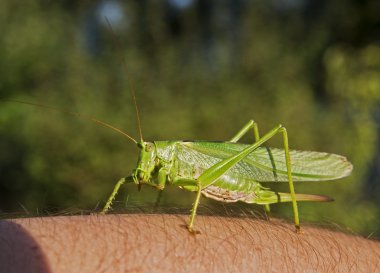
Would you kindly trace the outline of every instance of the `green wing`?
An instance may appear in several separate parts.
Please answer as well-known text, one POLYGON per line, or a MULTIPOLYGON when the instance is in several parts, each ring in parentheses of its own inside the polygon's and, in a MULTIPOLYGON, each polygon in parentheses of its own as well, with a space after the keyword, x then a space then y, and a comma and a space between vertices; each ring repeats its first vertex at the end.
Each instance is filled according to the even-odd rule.
MULTIPOLYGON (((338 179, 349 175, 353 168, 352 164, 344 157, 339 155, 319 152, 290 150, 292 176, 294 181, 318 181, 338 179)), ((248 179, 260 182, 288 182, 284 150, 276 148, 259 147, 225 174, 248 179)), ((195 158, 194 164, 200 164, 203 169, 208 168, 221 160, 229 157, 250 146, 246 144, 224 142, 194 142, 181 142, 182 150, 185 154, 192 154, 186 158, 195 158)))

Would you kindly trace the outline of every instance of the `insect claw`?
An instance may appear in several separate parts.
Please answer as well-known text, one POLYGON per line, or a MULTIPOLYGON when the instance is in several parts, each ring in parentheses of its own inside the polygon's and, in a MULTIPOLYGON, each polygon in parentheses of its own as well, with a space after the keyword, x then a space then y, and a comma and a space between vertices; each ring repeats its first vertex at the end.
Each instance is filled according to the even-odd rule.
POLYGON ((186 226, 191 235, 196 236, 194 235, 201 234, 201 232, 197 230, 194 230, 192 227, 186 226))
POLYGON ((295 226, 296 230, 297 235, 298 234, 302 234, 302 232, 300 228, 300 225, 297 225, 295 226))

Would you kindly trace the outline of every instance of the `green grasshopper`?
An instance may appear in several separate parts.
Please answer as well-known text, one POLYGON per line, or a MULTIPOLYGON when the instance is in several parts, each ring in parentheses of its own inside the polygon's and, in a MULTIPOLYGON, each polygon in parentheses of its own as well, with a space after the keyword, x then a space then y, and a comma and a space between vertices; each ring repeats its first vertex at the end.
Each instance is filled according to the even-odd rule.
POLYGON ((168 183, 189 191, 196 192, 196 197, 192 208, 188 225, 189 231, 193 231, 194 222, 201 195, 223 202, 238 202, 253 203, 266 206, 267 211, 270 204, 284 202, 292 202, 296 231, 300 231, 300 226, 297 201, 331 201, 332 199, 326 196, 303 194, 295 194, 293 181, 319 181, 337 179, 349 175, 353 167, 343 156, 325 153, 289 150, 288 139, 286 128, 280 124, 260 138, 257 123, 251 119, 240 131, 227 142, 195 141, 160 141, 146 142, 142 139, 138 142, 132 139, 140 149, 140 153, 136 168, 130 176, 120 179, 117 183, 102 212, 107 213, 121 185, 128 182, 133 182, 138 185, 147 184, 162 191, 168 183), (278 182, 289 182, 290 193, 275 192, 261 186, 260 182, 278 182), (283 137, 284 149, 266 148, 261 146, 279 132, 283 137), (253 130, 255 142, 249 145, 237 143, 249 130, 253 130))
POLYGON ((289 150, 287 130, 284 126, 278 125, 260 138, 257 122, 251 120, 234 136, 228 141, 157 141, 147 142, 143 140, 135 96, 133 96, 136 109, 136 115, 141 141, 137 141, 125 132, 103 121, 74 112, 40 104, 11 100, 15 102, 42 107, 85 118, 116 131, 135 143, 140 150, 137 166, 130 176, 120 179, 116 184, 101 213, 105 215, 110 209, 113 201, 121 186, 125 183, 134 183, 139 186, 146 184, 163 191, 168 183, 189 191, 196 192, 196 197, 192 208, 187 228, 193 233, 195 217, 200 200, 201 194, 208 198, 227 203, 240 201, 246 203, 263 205, 268 212, 270 204, 285 202, 292 202, 296 232, 300 232, 300 225, 297 201, 331 201, 332 199, 326 196, 306 194, 296 194, 294 188, 293 181, 322 181, 342 178, 349 175, 354 167, 344 156, 319 152, 289 150), (267 182, 288 182, 290 193, 274 192, 260 184, 267 182), (263 144, 277 134, 282 134, 284 149, 262 147, 263 144), (251 129, 255 140, 253 144, 243 144, 237 142, 251 129))

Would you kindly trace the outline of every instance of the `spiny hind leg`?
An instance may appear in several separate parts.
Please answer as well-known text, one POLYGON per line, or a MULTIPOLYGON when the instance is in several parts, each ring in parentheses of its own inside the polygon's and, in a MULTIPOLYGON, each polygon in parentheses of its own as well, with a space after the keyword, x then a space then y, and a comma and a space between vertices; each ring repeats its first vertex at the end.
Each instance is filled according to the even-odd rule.
MULTIPOLYGON (((289 150, 289 147, 287 131, 285 127, 281 125, 280 124, 277 128, 272 130, 275 133, 269 137, 268 139, 273 138, 274 134, 281 133, 282 133, 283 137, 283 144, 285 153, 285 157, 287 172, 289 187, 292 202, 296 232, 298 233, 300 230, 299 214, 298 209, 295 193, 292 176, 291 169, 291 162, 289 150)), ((259 138, 257 126, 258 125, 251 124, 252 128, 256 128, 257 132, 258 133, 254 135, 258 137, 256 141, 257 142, 263 139, 259 138)), ((248 130, 250 123, 248 123, 235 137, 238 137, 242 135, 239 133, 243 132, 246 127, 246 131, 248 130)), ((269 204, 264 204, 265 206, 264 208, 266 212, 269 212, 270 210, 269 204)), ((268 134, 263 136, 263 138, 267 138, 266 137, 270 132, 268 134)))
MULTIPOLYGON (((253 151, 277 134, 282 132, 283 138, 283 143, 285 154, 285 159, 290 192, 292 202, 296 232, 300 232, 299 216, 297 204, 295 194, 292 176, 291 169, 291 161, 290 157, 287 131, 285 127, 281 125, 278 125, 262 137, 249 147, 243 150, 237 154, 229 158, 225 159, 211 167, 198 178, 202 183, 203 187, 205 187, 212 183, 213 179, 207 178, 205 182, 202 181, 202 178, 207 177, 211 177, 215 175, 214 173, 219 173, 219 177, 232 166, 236 164, 246 156, 253 151), (225 169, 221 173, 220 169, 225 169), (222 164, 224 166, 221 168, 222 164)), ((233 140, 237 139, 242 136, 249 126, 248 123, 233 139, 233 140)))
POLYGON ((231 142, 236 142, 242 138, 248 131, 252 129, 253 131, 254 139, 256 143, 259 139, 260 139, 258 127, 257 123, 253 120, 250 120, 236 135, 229 140, 231 142))
MULTIPOLYGON (((293 208, 295 223, 296 231, 299 232, 300 228, 298 210, 295 195, 293 182, 291 170, 291 165, 287 132, 285 127, 278 125, 271 130, 257 141, 251 145, 237 153, 215 164, 206 170, 198 177, 197 181, 202 186, 197 189, 205 188, 211 185, 230 169, 233 167, 255 150, 274 136, 279 133, 282 133, 283 137, 284 148, 288 179, 293 208)), ((198 204, 194 204, 195 209, 198 204)))
POLYGON ((285 127, 281 126, 281 127, 278 132, 281 132, 283 136, 283 143, 285 154, 285 158, 287 171, 289 186, 290 193, 292 202, 294 217, 294 219, 296 231, 298 233, 300 232, 300 228, 299 215, 298 209, 295 192, 294 187, 291 170, 291 160, 289 150, 288 136, 287 131, 285 127))

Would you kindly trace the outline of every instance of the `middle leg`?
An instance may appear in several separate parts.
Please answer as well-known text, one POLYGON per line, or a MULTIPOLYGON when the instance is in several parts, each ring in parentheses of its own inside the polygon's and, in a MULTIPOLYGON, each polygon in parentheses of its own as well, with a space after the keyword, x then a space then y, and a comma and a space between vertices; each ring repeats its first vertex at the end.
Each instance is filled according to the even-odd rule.
POLYGON ((236 142, 239 140, 251 129, 253 130, 254 139, 256 143, 260 139, 259 134, 258 125, 254 120, 250 120, 236 135, 229 140, 231 142, 236 142))

